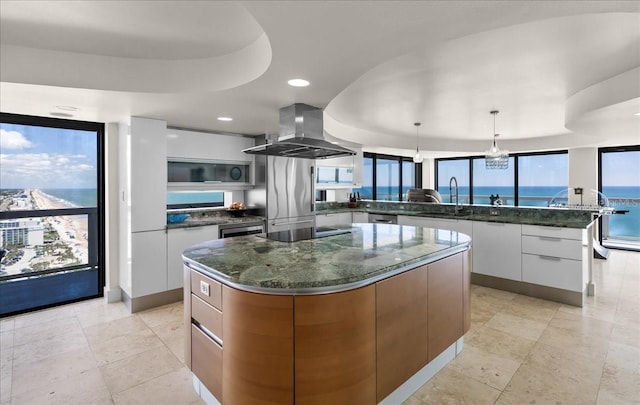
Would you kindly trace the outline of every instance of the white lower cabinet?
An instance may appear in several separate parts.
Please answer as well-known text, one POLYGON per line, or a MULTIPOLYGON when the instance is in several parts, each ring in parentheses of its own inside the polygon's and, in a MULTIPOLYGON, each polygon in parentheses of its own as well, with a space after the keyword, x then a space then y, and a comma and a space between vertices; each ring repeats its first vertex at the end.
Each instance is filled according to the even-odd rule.
POLYGON ((167 290, 167 267, 166 244, 167 236, 165 230, 155 230, 157 231, 135 232, 131 232, 131 298, 135 298, 151 294, 162 292, 167 290))
POLYGON ((521 224, 515 224, 487 222, 473 221, 472 241, 473 247, 473 262, 472 271, 476 273, 518 281, 522 281, 521 238, 521 224))
POLYGON ((467 235, 470 237, 472 236, 473 222, 466 220, 451 219, 418 217, 408 216, 398 216, 398 224, 403 225, 407 225, 440 229, 456 231, 467 235))
POLYGON ((352 215, 352 222, 355 223, 368 223, 369 221, 369 214, 366 212, 353 212, 352 215))
POLYGON ((316 215, 316 227, 322 227, 340 225, 350 225, 352 222, 352 212, 342 212, 340 213, 322 213, 316 215))
POLYGON ((218 225, 204 226, 177 228, 169 229, 167 237, 167 289, 170 290, 183 287, 183 266, 182 253, 188 248, 199 243, 211 240, 218 239, 218 225))
POLYGON ((583 257, 585 249, 582 244, 584 229, 541 226, 522 225, 522 271, 523 281, 571 291, 582 292, 585 284, 584 273, 587 264, 583 257))
POLYGON ((551 256, 522 253, 522 281, 571 291, 582 292, 583 288, 582 271, 582 261, 551 256))

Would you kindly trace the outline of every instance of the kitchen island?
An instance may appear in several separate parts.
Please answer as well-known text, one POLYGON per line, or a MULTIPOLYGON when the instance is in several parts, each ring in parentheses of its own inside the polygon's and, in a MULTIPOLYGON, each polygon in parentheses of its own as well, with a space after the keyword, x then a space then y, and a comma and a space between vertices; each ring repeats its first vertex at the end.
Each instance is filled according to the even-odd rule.
POLYGON ((460 352, 464 334, 470 327, 470 237, 454 231, 387 224, 352 224, 346 233, 289 243, 270 240, 259 236, 249 236, 205 242, 184 251, 186 361, 193 373, 195 387, 207 403, 242 404, 260 403, 283 404, 356 404, 401 403, 460 352))

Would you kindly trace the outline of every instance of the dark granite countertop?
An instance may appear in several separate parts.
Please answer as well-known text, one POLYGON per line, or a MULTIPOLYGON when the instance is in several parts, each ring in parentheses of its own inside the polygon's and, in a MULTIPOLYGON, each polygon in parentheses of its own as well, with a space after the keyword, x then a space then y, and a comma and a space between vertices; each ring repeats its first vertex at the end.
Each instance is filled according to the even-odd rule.
POLYGON ((575 228, 587 228, 598 215, 598 210, 585 210, 558 208, 536 207, 523 207, 476 205, 462 205, 462 212, 454 214, 454 204, 434 204, 397 202, 365 201, 359 201, 357 208, 348 208, 346 203, 319 203, 317 213, 363 212, 375 214, 385 214, 413 216, 431 218, 520 224, 575 228))
POLYGON ((341 291, 360 287, 416 267, 468 249, 471 239, 466 235, 453 231, 385 224, 353 224, 349 233, 290 243, 273 241, 254 235, 208 241, 190 248, 184 252, 183 257, 188 266, 206 274, 226 284, 244 290, 280 294, 304 294, 341 291))

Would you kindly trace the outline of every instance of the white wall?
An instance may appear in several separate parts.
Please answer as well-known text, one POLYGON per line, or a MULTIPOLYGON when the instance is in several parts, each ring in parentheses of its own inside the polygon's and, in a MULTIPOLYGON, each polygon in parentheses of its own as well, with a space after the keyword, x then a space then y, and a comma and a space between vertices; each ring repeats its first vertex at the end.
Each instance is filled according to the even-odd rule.
MULTIPOLYGON (((598 190, 598 150, 594 147, 582 148, 569 149, 568 153, 569 167, 569 180, 568 185, 572 188, 583 188, 583 204, 597 203, 597 200, 590 202, 589 196, 595 197, 591 190, 598 190)), ((576 196, 570 193, 570 204, 580 204, 580 196, 576 196)))
POLYGON ((119 284, 119 213, 119 163, 118 154, 119 136, 118 132, 119 128, 117 123, 109 123, 106 125, 105 142, 105 180, 106 192, 105 205, 106 217, 105 224, 106 228, 105 233, 105 288, 104 295, 107 302, 115 302, 121 300, 121 292, 119 284))

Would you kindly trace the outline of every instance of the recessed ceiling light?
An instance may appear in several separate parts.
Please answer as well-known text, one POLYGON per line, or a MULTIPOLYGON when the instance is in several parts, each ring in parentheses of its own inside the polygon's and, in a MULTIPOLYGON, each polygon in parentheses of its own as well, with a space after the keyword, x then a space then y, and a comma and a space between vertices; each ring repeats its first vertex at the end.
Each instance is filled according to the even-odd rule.
POLYGON ((80 109, 78 108, 73 106, 61 105, 57 105, 56 108, 63 111, 77 111, 80 109))
POLYGON ((219 116, 221 117, 217 117, 217 120, 222 121, 231 121, 234 119, 230 117, 219 116))
POLYGON ((638 112, 634 114, 636 116, 640 116, 640 112, 638 112))
POLYGON ((305 87, 309 85, 310 83, 309 81, 302 79, 298 79, 292 79, 288 81, 288 83, 290 86, 297 87, 305 87))
POLYGON ((51 112, 50 115, 52 116, 64 118, 69 118, 74 116, 71 114, 59 112, 51 112))

